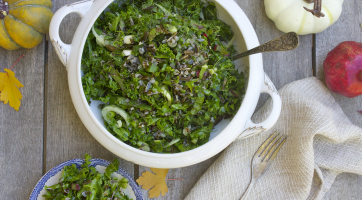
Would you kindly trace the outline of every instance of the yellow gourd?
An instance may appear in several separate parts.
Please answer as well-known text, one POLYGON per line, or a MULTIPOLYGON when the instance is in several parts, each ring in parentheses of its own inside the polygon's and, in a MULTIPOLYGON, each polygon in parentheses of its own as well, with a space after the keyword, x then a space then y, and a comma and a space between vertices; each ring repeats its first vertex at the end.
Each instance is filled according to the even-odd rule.
POLYGON ((49 25, 53 14, 51 10, 52 6, 51 0, 0 0, 0 46, 8 50, 14 50, 20 48, 32 48, 36 46, 42 42, 43 35, 49 31, 49 25))

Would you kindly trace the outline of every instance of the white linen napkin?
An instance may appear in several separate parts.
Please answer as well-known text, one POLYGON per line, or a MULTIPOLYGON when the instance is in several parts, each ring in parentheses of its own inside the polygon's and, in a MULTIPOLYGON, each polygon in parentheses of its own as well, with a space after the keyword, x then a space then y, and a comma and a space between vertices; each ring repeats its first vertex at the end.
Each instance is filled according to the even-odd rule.
MULTIPOLYGON (((246 189, 251 179, 251 160, 255 152, 268 136, 275 131, 288 136, 287 141, 281 149, 268 171, 262 176, 252 189, 248 199, 288 200, 295 199, 301 200, 310 199, 321 199, 330 188, 336 176, 343 172, 362 174, 362 129, 352 124, 321 81, 313 77, 294 82, 287 85, 279 91, 283 102, 281 115, 276 125, 270 130, 247 139, 237 140, 228 147, 210 167, 196 184, 185 199, 190 200, 239 200, 246 189)), ((272 107, 272 103, 270 99, 253 117, 254 122, 259 122, 266 118, 272 107)))

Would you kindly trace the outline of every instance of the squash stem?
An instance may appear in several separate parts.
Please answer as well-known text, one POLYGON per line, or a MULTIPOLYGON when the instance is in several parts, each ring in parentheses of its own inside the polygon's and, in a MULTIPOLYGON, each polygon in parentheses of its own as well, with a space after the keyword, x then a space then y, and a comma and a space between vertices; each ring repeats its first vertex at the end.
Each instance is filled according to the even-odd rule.
POLYGON ((9 13, 9 7, 8 3, 3 1, 4 0, 0 0, 0 19, 4 19, 9 13))
POLYGON ((322 17, 326 16, 321 12, 322 8, 322 0, 304 0, 305 2, 310 3, 314 3, 314 7, 313 9, 309 9, 305 7, 303 8, 307 11, 310 12, 315 16, 319 18, 322 17))

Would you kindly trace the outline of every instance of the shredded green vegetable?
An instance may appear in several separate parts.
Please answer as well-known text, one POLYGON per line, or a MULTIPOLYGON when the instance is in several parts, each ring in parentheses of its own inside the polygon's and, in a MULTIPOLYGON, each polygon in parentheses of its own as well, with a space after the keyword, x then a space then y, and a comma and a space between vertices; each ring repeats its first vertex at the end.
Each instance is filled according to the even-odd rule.
POLYGON ((128 0, 111 4, 108 11, 104 12, 95 23, 87 39, 83 53, 82 64, 84 75, 82 79, 83 87, 87 100, 99 100, 105 103, 102 107, 107 129, 116 137, 126 143, 141 150, 161 153, 175 153, 194 149, 208 142, 210 134, 214 126, 224 118, 230 118, 237 112, 245 92, 245 81, 243 73, 238 73, 232 61, 228 60, 218 63, 223 58, 236 52, 231 44, 234 38, 230 27, 217 18, 217 11, 214 3, 205 3, 199 0, 172 0, 168 1, 156 0, 143 1, 139 0, 128 0))
POLYGON ((45 186, 46 194, 42 196, 47 200, 116 200, 132 200, 128 196, 124 194, 124 189, 128 188, 128 179, 126 178, 119 179, 115 177, 110 176, 119 169, 119 160, 115 159, 105 170, 105 174, 100 174, 94 166, 90 166, 91 162, 91 155, 86 154, 84 163, 79 170, 75 164, 69 166, 65 166, 63 170, 62 177, 59 181, 59 183, 51 186, 45 186))

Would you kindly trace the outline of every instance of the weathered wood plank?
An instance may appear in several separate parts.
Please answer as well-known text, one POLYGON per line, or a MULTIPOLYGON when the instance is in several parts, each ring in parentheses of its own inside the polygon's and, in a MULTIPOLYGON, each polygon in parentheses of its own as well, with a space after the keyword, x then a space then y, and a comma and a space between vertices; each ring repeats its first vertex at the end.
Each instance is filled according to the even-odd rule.
MULTIPOLYGON (((312 68, 312 35, 300 37, 301 41, 300 47, 293 51, 289 52, 267 53, 263 55, 265 71, 278 89, 290 82, 311 76, 313 75, 312 68)), ((157 198, 158 199, 165 199, 174 200, 183 199, 188 193, 192 187, 216 158, 215 156, 207 161, 190 167, 170 170, 168 177, 184 178, 185 180, 181 182, 168 182, 169 192, 165 197, 157 198)), ((254 27, 261 43, 264 43, 283 34, 283 33, 276 29, 273 23, 265 14, 263 1, 241 0, 235 0, 247 15, 254 27)), ((270 96, 263 95, 259 101, 259 107, 263 105, 270 96)), ((149 168, 140 167, 140 172, 147 170, 149 168)), ((147 199, 147 192, 143 190, 144 198, 147 199)))
POLYGON ((8 105, 4 105, 2 101, 0 104, 0 172, 1 176, 0 181, 0 199, 28 199, 33 188, 42 175, 42 155, 43 133, 43 99, 44 89, 43 85, 44 81, 44 42, 38 46, 30 50, 22 49, 14 51, 10 51, 0 48, 0 70, 2 73, 4 68, 10 68, 19 57, 24 54, 25 56, 13 69, 16 76, 25 87, 20 89, 23 96, 19 113, 8 105))
POLYGON ((357 192, 357 197, 362 197, 362 176, 358 176, 357 187, 358 185, 357 192))
MULTIPOLYGON (((323 62, 328 52, 340 43, 344 41, 353 41, 362 42, 362 32, 360 24, 362 23, 362 16, 361 12, 362 6, 362 2, 358 0, 347 0, 349 1, 344 1, 343 12, 339 20, 330 28, 316 36, 316 49, 317 77, 324 81, 323 62)), ((350 174, 340 174, 337 178, 329 193, 325 194, 325 199, 360 199, 361 187, 358 187, 358 180, 361 180, 361 176, 350 174)), ((342 108, 351 121, 355 124, 362 127, 362 116, 356 111, 362 109, 362 97, 358 97, 351 99, 337 94, 333 94, 336 100, 342 108)))
MULTIPOLYGON (((58 58, 54 49, 49 42, 48 72, 47 77, 48 82, 47 91, 47 124, 46 131, 47 135, 46 152, 46 168, 50 169, 60 163, 70 159, 79 158, 84 158, 84 154, 86 153, 90 154, 93 158, 102 158, 111 161, 116 157, 101 145, 92 137, 79 118, 76 112, 71 99, 69 89, 67 78, 67 72, 65 68, 58 58)), ((75 14, 71 14, 64 19, 60 28, 60 34, 65 43, 71 43, 75 30, 81 18, 75 14)), ((133 177, 133 163, 121 160, 121 167, 133 177)), ((53 1, 53 11, 54 11, 67 4, 78 1, 76 0, 70 0, 62 1, 53 1)))
MULTIPOLYGON (((217 159, 218 155, 217 155, 201 163, 191 166, 183 168, 170 169, 166 179, 170 179, 181 178, 185 180, 177 180, 167 181, 167 184, 169 191, 165 196, 161 196, 157 198, 151 198, 154 200, 179 200, 184 199, 193 186, 199 179, 203 173, 207 170, 212 163, 217 159)), ((147 197, 149 196, 148 191, 141 189, 142 194, 145 200, 150 198, 147 197)), ((140 166, 140 175, 147 170, 147 171, 151 170, 147 167, 140 166)))

